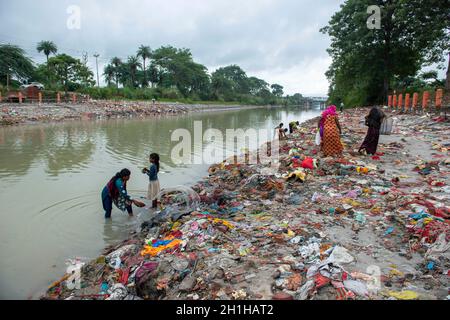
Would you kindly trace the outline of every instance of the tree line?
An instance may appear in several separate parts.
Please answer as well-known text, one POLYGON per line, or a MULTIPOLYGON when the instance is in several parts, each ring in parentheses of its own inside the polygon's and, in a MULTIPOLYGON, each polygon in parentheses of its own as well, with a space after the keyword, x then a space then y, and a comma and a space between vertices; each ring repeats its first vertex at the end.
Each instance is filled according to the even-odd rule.
POLYGON ((292 95, 284 95, 284 87, 279 84, 270 84, 264 80, 253 76, 248 76, 242 68, 236 65, 231 65, 219 68, 210 74, 205 66, 194 61, 191 51, 185 48, 176 48, 172 46, 163 46, 153 50, 149 46, 141 45, 134 54, 124 59, 113 57, 105 67, 101 75, 106 83, 106 87, 99 87, 95 80, 94 73, 88 68, 86 55, 81 59, 59 52, 57 47, 52 41, 42 41, 37 44, 36 50, 45 55, 46 59, 44 63, 36 65, 28 58, 20 47, 12 45, 0 45, 0 82, 5 84, 9 82, 37 81, 43 83, 47 89, 55 90, 76 91, 90 94, 93 98, 166 99, 186 99, 192 101, 203 101, 236 102, 246 104, 264 104, 299 105, 304 104, 307 99, 299 93, 292 95))
POLYGON ((418 90, 426 88, 446 87, 450 90, 449 70, 447 74, 447 80, 438 79, 436 71, 422 72, 423 68, 439 62, 443 66, 444 58, 450 53, 450 2, 439 0, 347 0, 333 16, 326 27, 322 28, 321 32, 330 36, 332 44, 328 50, 333 62, 326 74, 330 82, 329 93, 330 101, 336 104, 342 102, 347 106, 356 106, 386 103, 386 97, 391 91, 418 90), (371 17, 367 7, 375 5, 379 8, 379 17, 375 15, 374 19, 379 18, 379 29, 369 27, 371 17))

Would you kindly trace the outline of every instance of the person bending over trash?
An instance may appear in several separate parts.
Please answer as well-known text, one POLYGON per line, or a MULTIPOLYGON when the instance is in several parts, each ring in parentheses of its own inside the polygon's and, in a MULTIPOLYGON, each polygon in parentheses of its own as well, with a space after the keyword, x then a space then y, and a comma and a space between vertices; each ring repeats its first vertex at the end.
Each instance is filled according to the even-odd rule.
POLYGON ((341 155, 343 150, 343 146, 341 142, 340 137, 342 130, 338 118, 336 111, 336 106, 331 105, 323 112, 319 122, 318 127, 320 131, 321 138, 321 150, 325 157, 332 156, 337 156, 341 155))
POLYGON ((127 169, 123 169, 110 179, 110 180, 107 184, 103 189, 102 194, 102 201, 103 207, 105 211, 105 218, 111 218, 112 204, 113 203, 122 211, 128 211, 129 216, 133 216, 132 203, 139 207, 144 207, 145 204, 137 200, 132 199, 132 198, 127 192, 126 186, 127 182, 130 178, 131 172, 127 169))
POLYGON ((363 142, 358 151, 362 155, 364 150, 369 154, 374 155, 376 153, 379 140, 380 132, 380 128, 384 118, 386 117, 384 113, 378 107, 373 107, 365 118, 365 123, 368 128, 367 134, 363 142))
POLYGON ((300 125, 299 121, 293 121, 289 123, 289 129, 291 135, 295 130, 297 130, 299 125, 300 125))

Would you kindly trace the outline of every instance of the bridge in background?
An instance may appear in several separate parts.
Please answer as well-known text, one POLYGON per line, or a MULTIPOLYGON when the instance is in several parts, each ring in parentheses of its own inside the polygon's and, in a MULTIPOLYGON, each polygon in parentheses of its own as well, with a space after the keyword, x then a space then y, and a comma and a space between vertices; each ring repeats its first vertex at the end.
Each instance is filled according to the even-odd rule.
POLYGON ((306 106, 308 109, 311 108, 316 108, 323 109, 325 108, 328 97, 322 97, 313 96, 309 97, 304 97, 308 99, 306 106))

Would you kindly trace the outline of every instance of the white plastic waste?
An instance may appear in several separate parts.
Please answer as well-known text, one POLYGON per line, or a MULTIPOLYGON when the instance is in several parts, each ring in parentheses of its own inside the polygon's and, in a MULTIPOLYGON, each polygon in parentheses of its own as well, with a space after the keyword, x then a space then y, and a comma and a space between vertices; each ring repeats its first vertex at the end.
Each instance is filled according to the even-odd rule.
POLYGON ((341 264, 346 264, 350 263, 354 261, 354 257, 349 254, 348 250, 343 247, 337 246, 333 249, 333 250, 329 257, 327 261, 331 263, 340 265, 341 264))
POLYGON ((107 291, 111 294, 110 295, 106 300, 124 300, 128 295, 128 291, 124 285, 120 283, 116 283, 110 290, 107 291))
POLYGON ((343 283, 345 288, 360 296, 368 296, 369 294, 369 292, 366 284, 362 282, 354 280, 344 280, 343 283))

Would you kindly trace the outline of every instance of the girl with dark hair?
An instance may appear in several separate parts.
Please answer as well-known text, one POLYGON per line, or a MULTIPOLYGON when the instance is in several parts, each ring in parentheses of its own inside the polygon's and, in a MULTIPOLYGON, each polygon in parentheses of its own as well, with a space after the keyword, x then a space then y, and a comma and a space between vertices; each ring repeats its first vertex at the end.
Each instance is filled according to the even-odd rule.
POLYGON ((102 194, 102 201, 103 207, 105 211, 105 218, 111 218, 112 204, 113 203, 122 211, 128 211, 129 216, 133 216, 132 203, 139 207, 146 206, 143 203, 133 199, 128 195, 126 187, 127 182, 130 178, 131 172, 127 169, 123 169, 110 179, 110 180, 107 184, 103 189, 102 194))
POLYGON ((157 196, 160 191, 160 184, 158 178, 158 173, 160 169, 160 156, 156 153, 152 153, 149 157, 150 164, 149 168, 144 168, 143 173, 148 175, 149 177, 148 193, 147 198, 152 201, 152 208, 157 208, 157 196))
POLYGON ((380 129, 382 122, 386 115, 377 107, 373 107, 370 111, 368 116, 366 116, 365 121, 366 126, 368 126, 368 131, 366 136, 361 146, 358 151, 360 154, 364 150, 369 154, 373 155, 376 153, 379 140, 380 133, 380 129))

